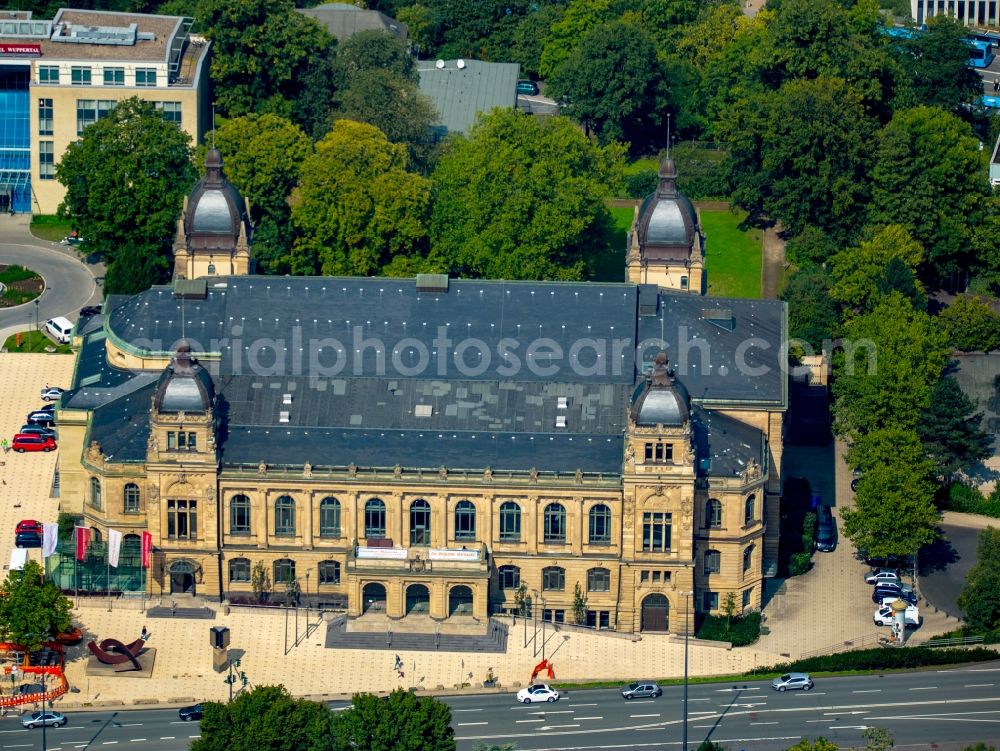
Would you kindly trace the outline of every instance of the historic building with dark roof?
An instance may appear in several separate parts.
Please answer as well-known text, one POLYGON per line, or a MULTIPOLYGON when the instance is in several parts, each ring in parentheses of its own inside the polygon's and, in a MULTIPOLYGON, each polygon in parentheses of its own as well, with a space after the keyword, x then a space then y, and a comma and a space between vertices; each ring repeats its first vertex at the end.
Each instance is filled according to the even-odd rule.
POLYGON ((667 155, 661 162, 657 189, 637 207, 627 243, 627 281, 639 284, 655 284, 667 289, 704 294, 704 239, 697 211, 688 198, 678 191, 676 185, 676 170, 673 160, 667 155))
MULTIPOLYGON (((152 535, 152 567, 129 584, 155 596, 251 599, 253 571, 265 572, 278 596, 296 588, 305 602, 345 607, 351 617, 373 610, 397 617, 420 612, 443 618, 511 611, 527 596, 552 620, 573 620, 576 585, 585 599, 588 624, 625 631, 683 631, 689 611, 719 612, 731 596, 739 611, 760 608, 764 580, 776 572, 786 382, 787 308, 779 301, 709 298, 650 285, 456 280, 434 275, 412 279, 254 276, 217 271, 235 266, 250 232, 241 203, 223 181, 221 159, 210 153, 208 174, 189 199, 181 224, 186 274, 134 296, 109 296, 102 314, 82 323, 74 338, 77 360, 72 386, 59 405, 61 510, 80 516, 98 534, 114 527, 133 545, 144 530, 152 535)), ((698 226, 681 201, 680 214, 647 206, 646 241, 678 240, 698 226)))

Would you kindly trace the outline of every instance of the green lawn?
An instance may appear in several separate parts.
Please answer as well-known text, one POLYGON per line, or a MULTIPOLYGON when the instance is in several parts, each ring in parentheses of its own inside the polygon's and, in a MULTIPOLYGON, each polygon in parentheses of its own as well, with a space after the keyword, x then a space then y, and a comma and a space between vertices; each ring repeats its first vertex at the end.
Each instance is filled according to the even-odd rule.
POLYGON ((624 174, 628 175, 646 172, 658 172, 660 163, 658 158, 641 158, 627 164, 624 169, 624 174))
POLYGON ((747 215, 743 212, 734 213, 727 210, 704 210, 700 212, 707 250, 705 261, 709 295, 720 297, 760 298, 763 254, 762 233, 759 229, 741 229, 740 225, 747 215))
POLYGON ((40 239, 54 242, 58 242, 67 237, 72 229, 71 222, 54 215, 34 215, 30 225, 30 230, 34 236, 40 239))
POLYGON ((47 352, 46 347, 52 346, 55 352, 69 354, 73 350, 67 345, 57 345, 41 332, 31 330, 10 336, 4 344, 4 349, 8 352, 29 352, 36 353, 47 352), (20 336, 21 341, 18 347, 17 336, 20 336))

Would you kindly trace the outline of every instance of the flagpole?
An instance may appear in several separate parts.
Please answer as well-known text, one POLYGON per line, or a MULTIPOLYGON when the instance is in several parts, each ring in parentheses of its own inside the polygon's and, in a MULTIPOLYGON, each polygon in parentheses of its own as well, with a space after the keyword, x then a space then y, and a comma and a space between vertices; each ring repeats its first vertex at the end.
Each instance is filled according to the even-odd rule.
POLYGON ((112 611, 111 585, 110 578, 110 570, 111 528, 108 524, 106 538, 107 538, 106 547, 106 582, 108 597, 108 612, 112 611))

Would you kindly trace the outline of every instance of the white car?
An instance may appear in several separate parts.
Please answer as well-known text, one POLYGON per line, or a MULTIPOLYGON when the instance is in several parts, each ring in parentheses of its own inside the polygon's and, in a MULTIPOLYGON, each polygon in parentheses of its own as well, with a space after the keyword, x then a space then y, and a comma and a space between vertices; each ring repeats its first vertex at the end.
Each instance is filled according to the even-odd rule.
POLYGON ((58 401, 64 392, 63 388, 46 386, 40 390, 40 398, 44 401, 58 401))
POLYGON ((887 583, 900 585, 901 581, 899 576, 895 571, 887 570, 879 570, 870 573, 865 576, 865 583, 872 585, 887 583))
POLYGON ((524 703, 547 702, 552 703, 559 699, 559 692, 553 689, 548 684, 536 684, 520 690, 517 694, 517 701, 524 703))
MULTIPOLYGON (((874 623, 879 626, 884 626, 891 625, 894 620, 894 613, 891 607, 886 606, 877 609, 873 617, 874 623)), ((909 605, 904 612, 904 623, 907 628, 915 628, 920 625, 920 621, 919 610, 917 606, 909 605)))

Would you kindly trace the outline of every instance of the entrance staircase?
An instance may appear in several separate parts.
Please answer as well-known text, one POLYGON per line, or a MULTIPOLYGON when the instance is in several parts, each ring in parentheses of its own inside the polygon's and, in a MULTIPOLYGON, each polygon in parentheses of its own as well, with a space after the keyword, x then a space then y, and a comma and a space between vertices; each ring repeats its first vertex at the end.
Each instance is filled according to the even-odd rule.
POLYGON ((424 651, 502 653, 507 651, 508 625, 492 619, 484 623, 468 616, 454 616, 445 621, 438 622, 425 615, 412 614, 401 619, 391 619, 381 614, 367 613, 361 617, 352 619, 342 616, 332 621, 327 631, 326 647, 393 651, 424 651))

